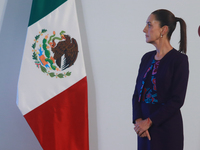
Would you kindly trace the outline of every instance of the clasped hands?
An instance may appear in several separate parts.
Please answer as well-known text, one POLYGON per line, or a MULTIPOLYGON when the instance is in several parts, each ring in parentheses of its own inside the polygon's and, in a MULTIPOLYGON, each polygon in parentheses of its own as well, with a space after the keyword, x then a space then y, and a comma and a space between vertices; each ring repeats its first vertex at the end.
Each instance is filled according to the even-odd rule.
POLYGON ((144 120, 143 120, 140 118, 135 121, 137 123, 133 124, 136 126, 134 128, 135 132, 139 135, 137 136, 143 137, 147 137, 150 141, 151 139, 150 135, 148 131, 148 130, 150 127, 152 123, 152 121, 148 118, 144 120))

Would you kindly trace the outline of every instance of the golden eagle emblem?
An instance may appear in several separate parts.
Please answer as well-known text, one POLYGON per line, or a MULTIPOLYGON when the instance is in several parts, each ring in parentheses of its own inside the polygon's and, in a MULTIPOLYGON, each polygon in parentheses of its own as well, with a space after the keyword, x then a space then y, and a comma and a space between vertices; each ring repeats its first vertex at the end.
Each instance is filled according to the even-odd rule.
POLYGON ((49 34, 44 35, 48 30, 44 29, 38 33, 40 34, 35 36, 34 42, 32 46, 33 50, 32 58, 34 61, 37 67, 41 69, 42 72, 46 73, 51 77, 56 77, 63 78, 71 75, 71 72, 65 72, 63 73, 64 70, 72 66, 75 62, 77 58, 78 54, 78 45, 76 40, 68 35, 64 35, 65 31, 61 31, 57 37, 55 31, 53 31, 53 33, 50 37, 49 34), (41 38, 43 34, 45 38, 41 38))

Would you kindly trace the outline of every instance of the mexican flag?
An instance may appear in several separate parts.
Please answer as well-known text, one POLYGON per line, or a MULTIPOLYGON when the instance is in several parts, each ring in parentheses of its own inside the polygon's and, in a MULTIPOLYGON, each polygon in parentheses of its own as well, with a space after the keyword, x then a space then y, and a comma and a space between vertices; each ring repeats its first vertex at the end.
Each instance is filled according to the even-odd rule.
POLYGON ((44 150, 89 150, 88 125, 88 116, 87 93, 87 80, 83 57, 83 53, 79 29, 76 9, 75 0, 33 0, 26 40, 18 84, 18 90, 17 105, 33 131, 39 142, 44 150))

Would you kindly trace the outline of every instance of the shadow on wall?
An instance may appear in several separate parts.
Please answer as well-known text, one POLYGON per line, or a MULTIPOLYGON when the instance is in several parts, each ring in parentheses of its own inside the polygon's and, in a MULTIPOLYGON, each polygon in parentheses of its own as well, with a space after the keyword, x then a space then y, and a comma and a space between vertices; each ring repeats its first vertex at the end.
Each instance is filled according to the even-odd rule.
POLYGON ((8 0, 1 0, 0 5, 0 30, 1 32, 1 28, 4 16, 7 3, 8 0))
POLYGON ((77 14, 78 18, 79 25, 81 37, 82 44, 83 50, 84 58, 86 69, 88 84, 88 104, 89 122, 89 139, 90 149, 93 150, 98 150, 98 142, 97 123, 97 119, 96 100, 96 95, 94 83, 93 73, 90 56, 88 43, 86 31, 84 19, 82 5, 81 1, 76 1, 77 14))
POLYGON ((0 108, 1 112, 0 117, 1 122, 0 125, 1 132, 0 137, 0 149, 3 150, 9 149, 12 150, 42 150, 42 149, 33 133, 16 105, 16 101, 17 85, 20 68, 23 52, 28 23, 32 0, 6 0, 5 13, 3 19, 2 26, 0 34, 1 56, 0 63, 1 72, 0 77, 0 108))

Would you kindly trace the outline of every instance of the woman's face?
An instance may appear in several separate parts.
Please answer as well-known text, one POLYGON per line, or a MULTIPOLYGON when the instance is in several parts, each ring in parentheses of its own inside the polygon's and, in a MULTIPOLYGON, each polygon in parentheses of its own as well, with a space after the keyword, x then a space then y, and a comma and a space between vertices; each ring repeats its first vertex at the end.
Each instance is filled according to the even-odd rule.
POLYGON ((156 20, 155 15, 152 14, 148 17, 146 25, 143 31, 144 32, 146 37, 146 41, 147 43, 156 44, 157 42, 161 37, 162 28, 160 26, 160 22, 156 20))

